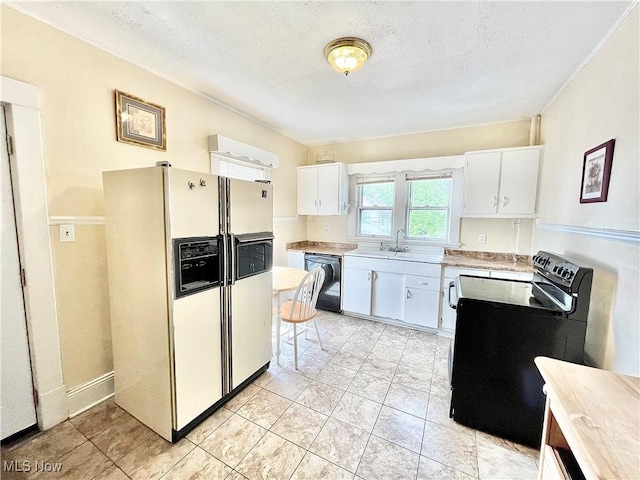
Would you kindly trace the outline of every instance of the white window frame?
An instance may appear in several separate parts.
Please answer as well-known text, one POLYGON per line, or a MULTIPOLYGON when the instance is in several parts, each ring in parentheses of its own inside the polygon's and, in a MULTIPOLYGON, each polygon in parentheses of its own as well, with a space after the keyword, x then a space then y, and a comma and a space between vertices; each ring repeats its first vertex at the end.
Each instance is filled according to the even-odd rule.
POLYGON ((356 199, 355 204, 350 210, 348 218, 348 231, 347 240, 357 242, 365 242, 374 240, 395 241, 395 235, 401 229, 408 232, 408 201, 409 187, 407 177, 417 176, 434 177, 445 175, 450 175, 452 180, 450 194, 448 231, 446 239, 438 240, 429 240, 420 238, 400 237, 402 244, 415 245, 455 247, 459 246, 463 191, 462 184, 463 168, 451 168, 449 169, 401 172, 352 175, 350 179, 350 198, 356 199), (381 236, 361 235, 359 226, 360 210, 360 195, 356 179, 364 180, 368 178, 373 179, 390 176, 394 177, 394 203, 392 215, 393 228, 390 236, 381 236))
POLYGON ((405 208, 405 240, 410 241, 441 242, 447 242, 450 234, 451 211, 453 187, 453 175, 451 171, 445 173, 409 174, 405 176, 406 187, 405 208), (449 192, 449 197, 446 207, 416 206, 412 207, 411 202, 411 196, 412 182, 424 180, 435 180, 444 178, 450 179, 449 192), (445 210, 447 215, 446 224, 446 230, 445 237, 411 237, 409 231, 410 212, 413 211, 440 211, 445 210))
POLYGON ((365 175, 361 176, 357 176, 355 181, 356 185, 356 193, 357 197, 356 204, 356 213, 357 235, 362 238, 375 239, 383 238, 384 239, 392 237, 395 223, 395 199, 397 184, 396 186, 395 177, 388 175, 384 176, 374 175, 365 175), (391 231, 389 235, 367 235, 361 233, 361 223, 360 225, 361 214, 363 210, 368 210, 391 211, 391 231), (393 183, 394 189, 394 202, 390 207, 370 206, 362 206, 362 185, 371 184, 379 184, 381 183, 393 183))

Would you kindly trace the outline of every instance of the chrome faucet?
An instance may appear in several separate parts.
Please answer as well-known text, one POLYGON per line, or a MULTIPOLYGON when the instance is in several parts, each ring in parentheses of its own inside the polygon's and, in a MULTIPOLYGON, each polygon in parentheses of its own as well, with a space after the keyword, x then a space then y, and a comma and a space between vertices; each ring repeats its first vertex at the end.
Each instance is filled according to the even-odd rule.
POLYGON ((395 247, 396 247, 395 251, 398 252, 399 250, 399 235, 401 231, 405 236, 406 234, 406 233, 404 229, 399 229, 396 233, 396 243, 395 247))

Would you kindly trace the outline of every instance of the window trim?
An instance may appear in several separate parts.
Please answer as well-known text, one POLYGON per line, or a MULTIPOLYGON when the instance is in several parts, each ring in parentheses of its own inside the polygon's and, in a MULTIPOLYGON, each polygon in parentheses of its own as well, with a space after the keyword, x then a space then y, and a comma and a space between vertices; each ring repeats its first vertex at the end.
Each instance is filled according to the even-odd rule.
POLYGON ((450 236, 451 224, 450 226, 453 197, 453 172, 448 172, 444 173, 440 172, 428 173, 415 175, 407 174, 404 179, 406 184, 405 207, 405 241, 438 242, 447 242, 450 236), (418 206, 414 207, 411 206, 411 197, 412 181, 441 179, 443 178, 450 179, 448 201, 447 205, 443 207, 418 206), (446 233, 444 237, 420 237, 410 236, 409 231, 410 214, 412 210, 415 211, 444 211, 447 213, 446 222, 446 233))
POLYGON ((350 198, 355 199, 349 211, 348 222, 347 240, 353 242, 367 242, 395 240, 395 233, 400 229, 407 231, 408 224, 407 197, 408 192, 407 177, 416 176, 434 177, 445 175, 451 175, 451 182, 447 238, 441 239, 428 240, 412 237, 400 238, 404 245, 458 247, 460 244, 460 230, 462 210, 463 186, 463 168, 457 167, 437 170, 431 170, 395 172, 377 172, 373 174, 355 174, 350 176, 350 198), (359 231, 359 196, 357 178, 361 183, 363 179, 389 177, 394 179, 394 204, 392 214, 392 232, 390 236, 383 236, 361 235, 359 231))
POLYGON ((357 236, 362 238, 375 239, 384 238, 384 239, 392 237, 395 218, 395 206, 396 184, 396 180, 394 176, 367 175, 365 176, 359 176, 355 178, 356 188, 356 194, 357 198, 356 203, 356 220, 357 236), (363 210, 372 211, 391 211, 391 231, 389 235, 370 235, 361 233, 361 215, 363 210), (381 184, 383 183, 391 183, 393 186, 393 192, 394 200, 391 206, 370 206, 372 207, 362 205, 362 185, 371 184, 381 184))

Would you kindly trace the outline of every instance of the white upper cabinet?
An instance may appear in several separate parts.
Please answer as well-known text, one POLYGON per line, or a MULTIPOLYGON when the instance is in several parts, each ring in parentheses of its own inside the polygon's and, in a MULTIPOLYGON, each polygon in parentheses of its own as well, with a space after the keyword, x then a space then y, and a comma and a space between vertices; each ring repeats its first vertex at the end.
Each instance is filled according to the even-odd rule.
POLYGON ((542 147, 538 146, 486 151, 469 152, 465 156, 464 187, 464 199, 463 216, 480 217, 531 217, 535 215, 536 199, 539 161, 542 147))
POLYGON ((326 164, 298 167, 297 174, 297 214, 302 215, 346 215, 348 211, 348 181, 345 166, 341 163, 326 164))

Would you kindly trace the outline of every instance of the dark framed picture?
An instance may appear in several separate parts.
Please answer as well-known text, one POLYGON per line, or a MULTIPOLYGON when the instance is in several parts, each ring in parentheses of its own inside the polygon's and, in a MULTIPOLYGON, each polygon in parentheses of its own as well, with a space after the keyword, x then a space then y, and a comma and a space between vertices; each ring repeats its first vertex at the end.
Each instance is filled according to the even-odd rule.
POLYGON ((115 90, 117 126, 117 140, 123 142, 160 150, 166 152, 165 108, 148 102, 129 94, 115 90))
POLYGON ((580 203, 607 202, 607 197, 614 149, 615 139, 612 139, 584 153, 580 199, 580 203))

